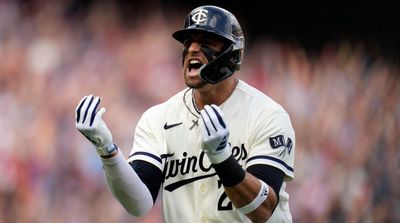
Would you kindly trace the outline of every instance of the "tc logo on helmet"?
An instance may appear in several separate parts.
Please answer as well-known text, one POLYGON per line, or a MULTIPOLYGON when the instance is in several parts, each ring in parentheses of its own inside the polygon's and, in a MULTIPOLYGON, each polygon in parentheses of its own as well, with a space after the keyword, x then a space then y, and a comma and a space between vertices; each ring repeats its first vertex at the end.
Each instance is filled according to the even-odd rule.
POLYGON ((195 11, 194 10, 192 17, 191 16, 192 22, 193 20, 196 24, 200 24, 200 23, 205 21, 207 20, 207 16, 208 10, 203 9, 199 9, 195 11))

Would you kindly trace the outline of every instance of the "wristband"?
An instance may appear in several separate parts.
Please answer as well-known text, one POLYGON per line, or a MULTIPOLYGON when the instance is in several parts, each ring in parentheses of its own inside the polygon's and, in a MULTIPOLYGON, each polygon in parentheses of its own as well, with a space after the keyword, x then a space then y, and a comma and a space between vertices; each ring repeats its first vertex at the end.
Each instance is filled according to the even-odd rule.
POLYGON ((98 153, 99 153, 100 157, 105 158, 110 158, 114 156, 116 151, 118 150, 118 147, 114 144, 110 144, 105 147, 103 148, 96 148, 98 153))
POLYGON ((239 183, 243 180, 245 176, 245 172, 241 167, 235 158, 231 155, 231 156, 222 162, 217 164, 212 165, 219 177, 224 187, 230 187, 234 186, 239 183))
POLYGON ((257 196, 253 201, 246 205, 240 208, 237 208, 237 210, 244 214, 246 214, 250 213, 259 207, 267 198, 269 192, 269 188, 267 184, 261 180, 259 180, 261 183, 261 187, 259 192, 257 196))

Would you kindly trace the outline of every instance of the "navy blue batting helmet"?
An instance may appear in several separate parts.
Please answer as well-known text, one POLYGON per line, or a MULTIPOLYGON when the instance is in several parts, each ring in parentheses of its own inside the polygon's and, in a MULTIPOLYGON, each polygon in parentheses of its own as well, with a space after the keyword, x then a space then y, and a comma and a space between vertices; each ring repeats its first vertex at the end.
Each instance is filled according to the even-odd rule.
POLYGON ((240 25, 235 16, 230 12, 220 7, 209 5, 201 6, 194 9, 185 17, 184 28, 173 33, 172 36, 181 43, 184 43, 185 39, 189 37, 192 31, 203 31, 221 37, 231 44, 216 58, 200 68, 200 77, 210 83, 214 84, 223 80, 232 75, 235 71, 239 70, 241 65, 244 47, 244 36, 240 25))

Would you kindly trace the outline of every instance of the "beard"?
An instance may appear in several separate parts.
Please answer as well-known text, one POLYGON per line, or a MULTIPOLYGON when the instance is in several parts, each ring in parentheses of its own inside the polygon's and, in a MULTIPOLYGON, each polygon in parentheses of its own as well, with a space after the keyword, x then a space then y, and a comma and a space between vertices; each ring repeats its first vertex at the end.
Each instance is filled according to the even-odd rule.
POLYGON ((195 89, 201 88, 207 85, 209 83, 199 77, 194 79, 195 78, 189 78, 188 76, 184 75, 185 83, 187 87, 195 89))

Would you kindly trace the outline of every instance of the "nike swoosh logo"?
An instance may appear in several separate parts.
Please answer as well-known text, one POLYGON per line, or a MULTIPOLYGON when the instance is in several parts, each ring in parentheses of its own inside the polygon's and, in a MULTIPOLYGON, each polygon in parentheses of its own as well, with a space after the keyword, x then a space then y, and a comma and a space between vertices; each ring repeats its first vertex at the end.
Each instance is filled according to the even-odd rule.
POLYGON ((170 192, 174 191, 176 189, 185 185, 193 182, 199 180, 206 178, 211 177, 217 174, 216 172, 211 174, 196 177, 188 179, 187 179, 173 183, 164 187, 164 189, 165 189, 170 192))
POLYGON ((174 127, 180 125, 184 123, 182 122, 168 125, 167 122, 164 124, 164 129, 166 130, 174 127))

